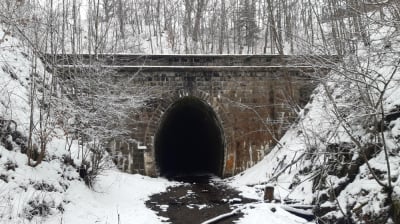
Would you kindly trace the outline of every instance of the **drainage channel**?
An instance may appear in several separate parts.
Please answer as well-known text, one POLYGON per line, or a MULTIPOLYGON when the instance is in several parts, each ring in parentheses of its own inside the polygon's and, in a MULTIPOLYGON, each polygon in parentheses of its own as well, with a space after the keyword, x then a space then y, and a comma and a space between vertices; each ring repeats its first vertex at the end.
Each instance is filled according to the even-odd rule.
MULTIPOLYGON (((180 181, 182 184, 178 186, 170 187, 163 193, 152 195, 146 203, 146 206, 157 212, 159 216, 165 217, 164 221, 175 224, 186 224, 188 223, 195 224, 204 222, 220 215, 228 213, 240 206, 247 203, 254 202, 254 200, 241 197, 238 191, 228 187, 216 178, 205 175, 206 176, 187 176, 173 179, 176 181, 180 181)), ((230 224, 244 215, 239 213, 222 219, 214 223, 223 224, 230 224)))

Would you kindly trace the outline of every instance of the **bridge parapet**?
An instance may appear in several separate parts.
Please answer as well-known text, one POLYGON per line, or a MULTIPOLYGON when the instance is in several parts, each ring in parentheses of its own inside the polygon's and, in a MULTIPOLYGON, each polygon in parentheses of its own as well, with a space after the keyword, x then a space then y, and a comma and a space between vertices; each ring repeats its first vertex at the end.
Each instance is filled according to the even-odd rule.
POLYGON ((111 68, 120 71, 168 71, 175 72, 218 71, 262 71, 291 70, 312 72, 318 69, 325 69, 339 60, 338 56, 314 55, 304 55, 300 56, 296 55, 143 55, 121 54, 101 54, 97 55, 81 54, 77 55, 66 54, 62 55, 46 55, 44 59, 55 64, 60 68, 84 68, 96 66, 100 66, 106 68, 111 68))

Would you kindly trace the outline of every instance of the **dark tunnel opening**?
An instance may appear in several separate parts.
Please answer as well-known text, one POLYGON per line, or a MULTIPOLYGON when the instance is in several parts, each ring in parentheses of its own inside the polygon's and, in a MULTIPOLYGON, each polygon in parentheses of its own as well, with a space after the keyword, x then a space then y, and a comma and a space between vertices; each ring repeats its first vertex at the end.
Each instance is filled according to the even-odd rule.
POLYGON ((156 162, 161 176, 172 177, 197 175, 200 174, 214 174, 221 177, 223 164, 224 148, 224 139, 221 126, 214 111, 206 102, 194 97, 184 97, 172 104, 164 114, 155 138, 155 151, 156 162))

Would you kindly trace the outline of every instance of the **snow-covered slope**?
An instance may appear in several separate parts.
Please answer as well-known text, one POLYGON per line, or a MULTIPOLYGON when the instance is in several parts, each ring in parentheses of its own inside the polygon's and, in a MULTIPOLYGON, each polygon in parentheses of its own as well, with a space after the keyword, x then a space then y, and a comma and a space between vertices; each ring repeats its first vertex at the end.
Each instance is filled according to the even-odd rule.
MULTIPOLYGON (((314 204, 317 215, 331 222, 340 219, 358 222, 381 223, 386 221, 386 216, 396 210, 396 205, 400 200, 400 141, 400 71, 398 67, 400 63, 400 35, 390 27, 377 25, 371 28, 371 44, 367 46, 360 45, 356 53, 343 59, 343 63, 334 68, 328 76, 320 80, 322 84, 314 90, 311 100, 302 111, 299 118, 278 144, 261 162, 230 180, 231 185, 241 189, 243 194, 262 200, 264 186, 269 185, 275 186, 275 197, 281 199, 286 203, 314 204), (366 103, 368 98, 378 106, 366 103), (388 164, 390 168, 391 185, 389 179, 388 164), (382 98, 382 108, 378 105, 382 98), (394 206, 390 207, 392 200, 394 206)), ((389 218, 388 222, 397 222, 389 218)))
POLYGON ((27 50, 23 48, 18 40, 12 37, 10 33, 3 30, 0 30, 0 54, 0 117, 3 119, 12 119, 18 124, 18 128, 22 131, 27 131, 29 126, 29 116, 30 112, 29 101, 29 83, 28 83, 32 69, 32 63, 26 54, 27 50))
MULTIPOLYGON (((0 223, 144 223, 161 223, 161 219, 153 212, 146 208, 144 201, 152 194, 163 191, 173 183, 161 178, 152 178, 121 173, 112 166, 98 178, 92 190, 87 187, 77 171, 81 161, 78 150, 82 147, 74 141, 69 152, 63 130, 56 126, 51 133, 52 138, 47 146, 46 156, 43 162, 36 167, 27 166, 26 142, 29 129, 30 111, 29 91, 31 74, 34 72, 32 59, 30 50, 8 32, 0 31, 0 62, 0 136, 1 140, 0 149, 0 223)), ((45 72, 42 64, 38 60, 35 73, 41 74, 45 72)), ((34 119, 36 123, 38 117, 37 106, 35 101, 34 119)))

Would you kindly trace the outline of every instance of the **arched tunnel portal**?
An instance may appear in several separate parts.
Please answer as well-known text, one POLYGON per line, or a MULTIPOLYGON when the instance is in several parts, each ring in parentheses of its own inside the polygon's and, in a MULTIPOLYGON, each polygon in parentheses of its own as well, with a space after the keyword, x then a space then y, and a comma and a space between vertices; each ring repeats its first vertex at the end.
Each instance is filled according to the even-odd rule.
POLYGON ((222 176, 223 170, 225 144, 223 130, 215 112, 205 101, 195 97, 187 96, 175 101, 164 113, 155 136, 154 147, 155 145, 155 157, 158 170, 161 176, 173 177, 182 175, 211 174, 222 176))

